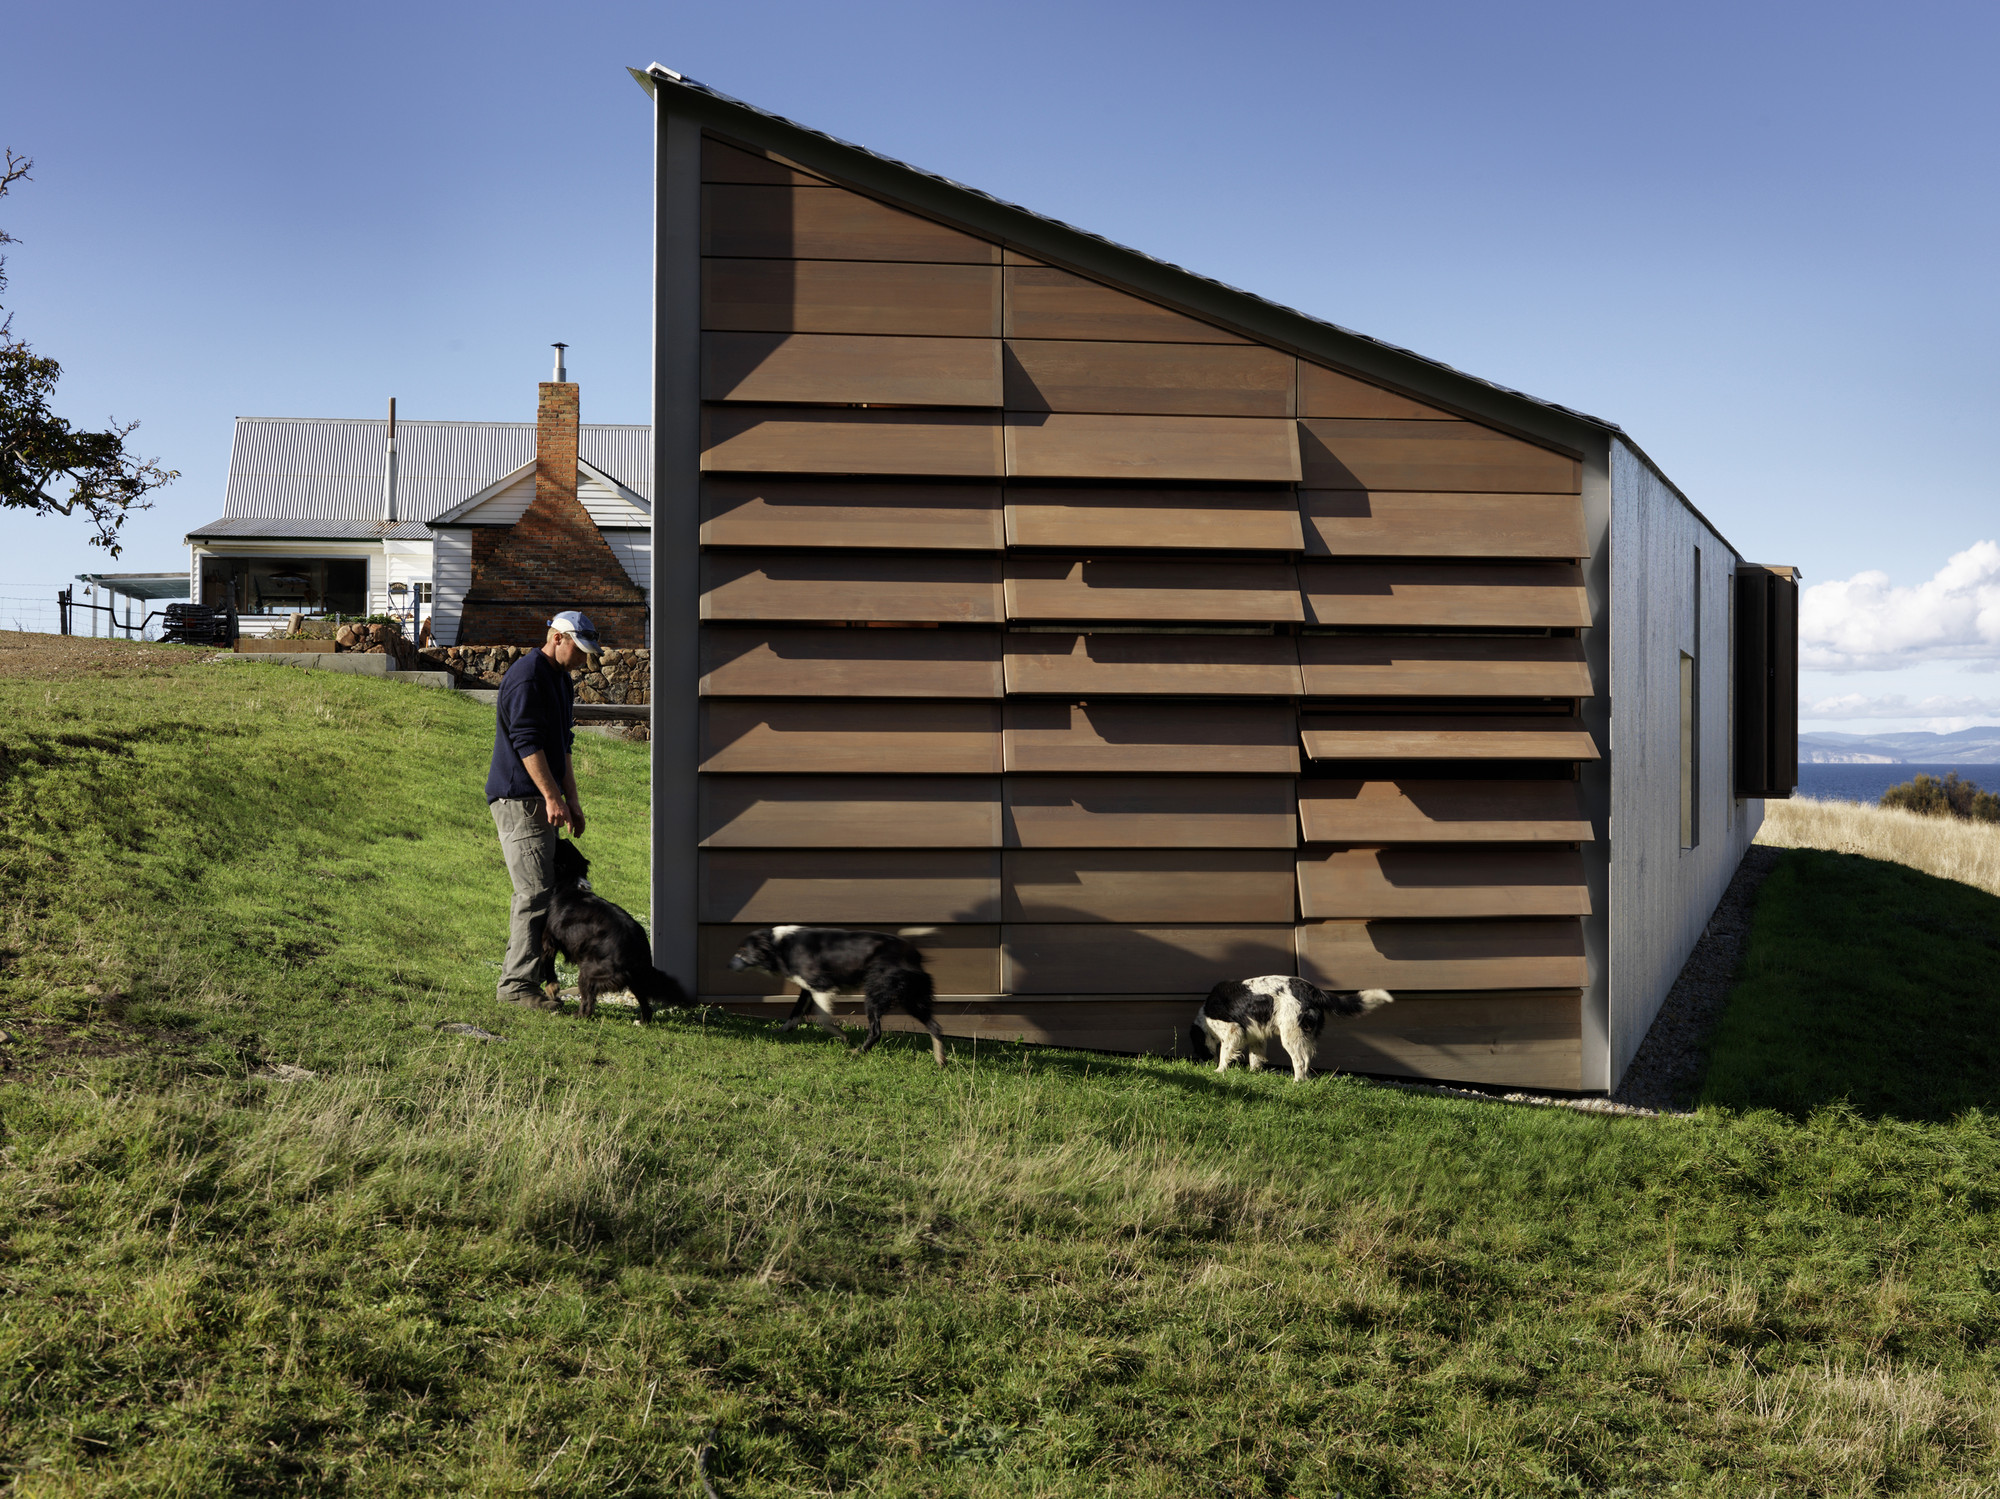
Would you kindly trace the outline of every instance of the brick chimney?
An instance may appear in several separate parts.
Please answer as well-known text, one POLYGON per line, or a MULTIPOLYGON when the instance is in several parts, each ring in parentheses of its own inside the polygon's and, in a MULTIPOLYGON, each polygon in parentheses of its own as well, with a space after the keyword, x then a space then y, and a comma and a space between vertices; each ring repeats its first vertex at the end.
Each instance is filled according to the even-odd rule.
POLYGON ((536 507, 561 512, 577 506, 577 467, 580 422, 579 387, 574 383, 550 381, 539 384, 536 456, 536 507))
POLYGON ((645 646, 645 593, 629 578, 578 498, 579 386, 566 380, 559 344, 554 380, 539 384, 534 501, 511 527, 476 527, 472 532, 472 576, 458 638, 464 644, 541 644, 548 619, 561 609, 581 609, 591 616, 606 644, 619 648, 645 646))

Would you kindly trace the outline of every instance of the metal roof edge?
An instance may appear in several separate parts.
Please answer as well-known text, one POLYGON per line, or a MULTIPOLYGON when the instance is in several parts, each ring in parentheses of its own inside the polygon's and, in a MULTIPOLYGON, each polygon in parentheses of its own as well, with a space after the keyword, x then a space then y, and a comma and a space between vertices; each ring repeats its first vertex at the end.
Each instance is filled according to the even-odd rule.
POLYGON ((1298 311, 950 179, 827 134, 719 92, 655 63, 646 72, 645 84, 652 95, 749 144, 778 152, 853 188, 913 208, 990 240, 1193 313, 1257 340, 1350 369, 1410 394, 1540 442, 1564 447, 1581 457, 1589 434, 1623 434, 1618 424, 1466 373, 1440 361, 1298 311))
MULTIPOLYGON (((425 426, 447 426, 480 427, 507 426, 533 428, 538 424, 535 420, 491 419, 437 419, 398 417, 398 427, 425 426)), ((233 418, 234 423, 261 422, 294 422, 386 426, 386 417, 350 418, 314 416, 239 416, 233 418)), ((580 427, 642 431, 649 429, 650 423, 581 422, 580 427)))
POLYGON ((1747 560, 1744 553, 1726 536, 1644 450, 1628 435, 1620 431, 1611 439, 1624 447, 1665 486, 1669 489, 1686 510, 1726 547, 1740 564, 1747 560))

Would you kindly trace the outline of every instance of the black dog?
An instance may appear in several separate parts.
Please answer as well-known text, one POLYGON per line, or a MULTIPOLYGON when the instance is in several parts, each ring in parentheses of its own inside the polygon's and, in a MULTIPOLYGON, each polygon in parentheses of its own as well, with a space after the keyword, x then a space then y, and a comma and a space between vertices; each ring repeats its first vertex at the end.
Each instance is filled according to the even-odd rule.
POLYGON ((1225 1071, 1236 1056, 1245 1054, 1250 1071, 1263 1070, 1271 1040, 1280 1040, 1291 1059, 1296 1081, 1304 1080, 1326 1018, 1330 1015, 1349 1017, 1366 1013, 1392 1001, 1392 996, 1380 989, 1328 993, 1300 977, 1274 975, 1218 983, 1199 1007, 1190 1035, 1196 1058, 1205 1060, 1209 1056, 1208 1041, 1213 1038, 1219 1053, 1218 1071, 1225 1071))
POLYGON ((934 984, 917 949, 901 938, 876 932, 784 925, 760 929, 745 938, 727 965, 734 972, 752 967, 795 982, 804 990, 782 1029, 790 1031, 811 1008, 813 1021, 845 1042, 848 1038, 831 1016, 836 992, 859 990, 865 995, 868 1032, 859 1050, 864 1054, 881 1039, 881 1015, 894 1004, 919 1022, 932 1036, 934 1059, 940 1067, 947 1060, 941 1030, 933 1018, 934 984))
MULTIPOLYGON (((579 966, 579 1017, 591 1018, 599 995, 629 991, 638 1002, 642 1023, 650 1023, 654 1003, 685 1004, 688 997, 679 982, 654 967, 647 934, 626 910, 594 894, 587 876, 589 861, 572 842, 556 843, 554 888, 543 938, 543 959, 552 976, 557 953, 579 966)), ((552 978, 549 987, 552 997, 556 987, 552 978)))

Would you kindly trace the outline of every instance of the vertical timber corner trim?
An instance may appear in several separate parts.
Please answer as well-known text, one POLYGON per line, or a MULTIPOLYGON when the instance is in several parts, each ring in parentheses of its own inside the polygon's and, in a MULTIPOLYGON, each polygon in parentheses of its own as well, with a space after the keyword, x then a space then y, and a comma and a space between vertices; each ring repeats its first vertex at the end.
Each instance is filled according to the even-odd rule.
POLYGON ((654 236, 652 599, 652 701, 656 706, 651 751, 651 908, 654 963, 695 994, 699 965, 699 884, 697 799, 699 650, 700 379, 702 147, 699 121, 674 111, 667 90, 655 91, 656 129, 654 236))

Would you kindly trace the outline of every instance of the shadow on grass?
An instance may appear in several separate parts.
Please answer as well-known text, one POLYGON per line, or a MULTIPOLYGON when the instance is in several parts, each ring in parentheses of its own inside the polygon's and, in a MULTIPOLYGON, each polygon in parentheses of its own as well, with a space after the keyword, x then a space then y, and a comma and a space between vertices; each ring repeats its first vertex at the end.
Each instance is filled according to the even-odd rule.
MULTIPOLYGON (((1147 1081, 1203 1095, 1248 1096, 1250 1074, 1240 1065, 1224 1076, 1216 1072, 1214 1063, 1078 1050, 1043 1044, 947 1036, 952 1066, 1012 1070, 1027 1064, 1037 1073, 1081 1078, 1093 1074, 1100 1077, 1143 1076, 1147 1081)), ((805 1022, 790 1033, 781 1033, 779 1018, 745 1016, 699 1005, 670 1015, 675 1023, 741 1039, 760 1040, 771 1045, 837 1049, 837 1045, 819 1028, 805 1022)), ((874 1059, 931 1063, 930 1042, 923 1034, 888 1029, 872 1055, 855 1059, 864 1063, 874 1059)), ((1288 1063, 1265 1075, 1292 1086, 1288 1063)), ((846 1017, 850 1039, 857 1042, 864 1032, 854 1017, 846 1017)), ((1299 1085, 1301 1098, 1312 1085, 1299 1085)), ((1267 1090, 1255 1096, 1270 1097, 1267 1090)))
POLYGON ((2000 897, 1898 865, 1853 855, 1803 849, 1788 852, 1761 889, 1741 975, 1711 1043, 1703 1103, 1739 1109, 1770 1108, 1800 1119, 1816 1108, 1843 1101, 1864 1117, 1941 1122, 1973 1109, 2000 1113, 2000 897))

